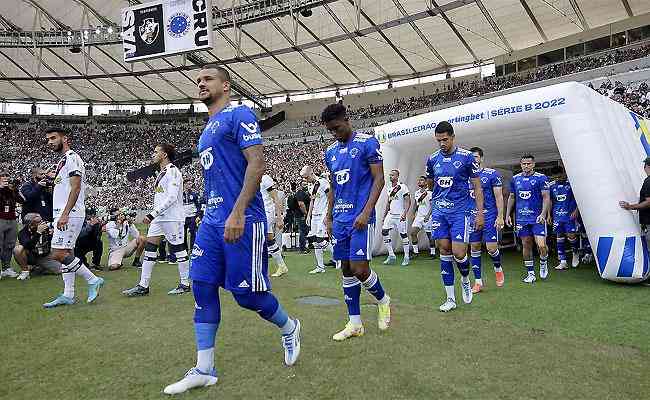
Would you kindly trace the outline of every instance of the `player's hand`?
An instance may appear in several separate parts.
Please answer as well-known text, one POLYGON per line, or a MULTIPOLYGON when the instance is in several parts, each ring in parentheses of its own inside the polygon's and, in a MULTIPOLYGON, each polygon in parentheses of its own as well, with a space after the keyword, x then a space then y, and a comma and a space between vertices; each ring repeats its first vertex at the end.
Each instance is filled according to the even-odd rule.
POLYGON ((224 240, 229 243, 234 243, 238 241, 243 234, 244 231, 245 217, 243 213, 238 213, 232 212, 229 216, 226 221, 224 229, 224 240))
POLYGON ((483 213, 477 213, 475 219, 475 228, 478 232, 478 230, 482 230, 484 227, 485 222, 484 221, 484 217, 483 213))
POLYGON ((626 210, 630 210, 631 208, 631 206, 629 202, 625 201, 620 201, 619 204, 620 207, 626 210))
POLYGON ((36 231, 40 234, 43 234, 47 229, 48 231, 48 224, 45 222, 41 222, 37 227, 36 231))
POLYGON ((358 215, 353 224, 353 227, 358 230, 361 230, 366 228, 368 223, 369 217, 366 213, 363 212, 358 215))
POLYGON ((324 221, 328 237, 332 237, 332 218, 330 217, 326 217, 324 221))
POLYGON ((503 217, 500 217, 498 215, 495 221, 494 226, 497 230, 502 230, 504 227, 504 221, 503 217))
POLYGON ((536 223, 541 224, 545 224, 546 222, 546 217, 545 219, 544 215, 540 214, 536 219, 536 223))
POLYGON ((69 217, 67 214, 63 214, 58 218, 57 225, 57 229, 64 231, 67 229, 67 225, 69 221, 69 217))
POLYGON ((407 217, 407 216, 405 213, 401 215, 400 220, 401 221, 405 221, 407 217))
POLYGON ((511 227, 513 226, 512 219, 510 215, 508 215, 507 217, 506 215, 506 219, 505 222, 507 226, 511 227))

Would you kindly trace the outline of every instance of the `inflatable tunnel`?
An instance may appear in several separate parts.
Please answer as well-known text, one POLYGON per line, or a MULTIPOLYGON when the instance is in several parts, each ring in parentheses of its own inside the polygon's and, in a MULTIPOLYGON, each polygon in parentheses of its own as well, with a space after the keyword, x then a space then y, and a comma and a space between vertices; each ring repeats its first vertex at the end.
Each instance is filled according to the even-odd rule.
MULTIPOLYGON (((618 204, 620 200, 637 203, 639 190, 645 177, 642 160, 650 154, 650 125, 623 106, 581 84, 570 82, 488 99, 416 116, 377 127, 375 131, 383 150, 386 180, 391 169, 399 169, 403 180, 414 193, 417 176, 424 174, 426 158, 438 148, 434 138, 434 129, 439 121, 447 120, 454 126, 457 144, 466 148, 478 146, 484 150, 486 167, 518 165, 521 154, 529 152, 534 154, 538 162, 562 159, 574 192, 596 260, 598 275, 607 280, 632 283, 645 279, 649 273, 649 259, 646 241, 640 230, 637 213, 621 209, 618 204)), ((382 215, 386 204, 386 194, 384 190, 377 206, 378 217, 382 215)), ((377 254, 385 250, 377 229, 374 252, 377 254)))

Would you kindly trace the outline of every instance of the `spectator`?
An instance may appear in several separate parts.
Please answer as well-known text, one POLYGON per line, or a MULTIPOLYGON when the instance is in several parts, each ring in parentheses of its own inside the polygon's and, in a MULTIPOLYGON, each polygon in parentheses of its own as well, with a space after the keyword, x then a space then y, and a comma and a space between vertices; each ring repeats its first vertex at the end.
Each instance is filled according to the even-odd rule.
POLYGON ((289 213, 293 216, 292 227, 292 231, 299 230, 299 248, 301 252, 306 253, 308 252, 307 247, 307 242, 306 237, 308 232, 308 228, 306 224, 306 218, 308 211, 308 206, 310 203, 310 199, 308 194, 302 185, 298 186, 295 182, 291 182, 291 193, 293 193, 288 200, 289 213))
POLYGON ((39 167, 34 167, 31 171, 31 180, 27 182, 21 187, 20 192, 24 199, 22 210, 23 219, 27 214, 34 213, 39 214, 45 221, 52 222, 53 177, 53 173, 46 175, 45 171, 39 167))
POLYGON ((5 171, 0 171, 0 254, 1 268, 0 277, 10 277, 14 278, 19 275, 11 268, 11 260, 17 237, 16 204, 22 201, 14 182, 10 182, 9 173, 5 171))
POLYGON ((14 254, 16 261, 21 268, 21 272, 18 276, 17 280, 24 280, 29 279, 31 273, 44 273, 48 272, 57 274, 60 273, 60 263, 48 257, 51 249, 52 230, 49 224, 41 218, 41 216, 35 213, 25 214, 24 219, 25 224, 18 235, 18 244, 14 249, 14 254))

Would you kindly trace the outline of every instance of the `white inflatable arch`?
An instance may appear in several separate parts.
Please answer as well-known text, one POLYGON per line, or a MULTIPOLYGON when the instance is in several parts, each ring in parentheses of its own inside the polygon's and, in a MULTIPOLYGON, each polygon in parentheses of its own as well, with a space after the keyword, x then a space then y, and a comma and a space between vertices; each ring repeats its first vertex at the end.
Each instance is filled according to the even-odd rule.
MULTIPOLYGON (((434 130, 438 121, 448 120, 454 127, 458 144, 464 147, 480 146, 484 151, 487 166, 518 164, 521 153, 532 152, 538 161, 562 159, 574 192, 597 263, 597 271, 602 278, 613 281, 633 283, 646 278, 649 273, 648 245, 640 230, 637 214, 621 209, 618 204, 621 199, 637 203, 639 189, 645 177, 641 160, 650 154, 650 134, 645 122, 623 106, 578 83, 570 82, 498 97, 420 115, 381 126, 376 129, 376 135, 382 145, 386 180, 391 169, 399 169, 410 190, 415 191, 417 177, 424 173, 425 159, 438 148, 434 141, 434 130)), ((377 229, 374 252, 379 253, 385 251, 377 229)), ((377 215, 382 215, 386 202, 385 191, 378 202, 377 215)))

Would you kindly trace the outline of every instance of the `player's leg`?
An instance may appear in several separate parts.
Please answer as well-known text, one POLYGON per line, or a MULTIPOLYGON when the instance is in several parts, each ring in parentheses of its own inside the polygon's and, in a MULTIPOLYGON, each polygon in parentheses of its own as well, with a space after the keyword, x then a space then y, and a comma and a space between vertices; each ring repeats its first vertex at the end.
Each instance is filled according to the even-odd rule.
POLYGON ((122 266, 122 261, 126 254, 126 247, 119 248, 109 249, 108 260, 108 267, 109 271, 114 271, 120 269, 122 266))
POLYGON ((571 220, 566 225, 566 230, 567 240, 571 248, 572 252, 572 261, 571 265, 573 268, 577 268, 580 262, 579 249, 578 230, 578 226, 575 221, 571 220))
POLYGON ((535 243, 537 247, 539 252, 540 264, 540 278, 545 280, 548 276, 549 271, 548 268, 548 247, 546 243, 546 239, 547 233, 545 224, 535 224, 533 227, 533 231, 535 239, 535 243))
POLYGON ((503 287, 504 283, 504 273, 502 268, 500 251, 499 250, 498 240, 496 241, 489 241, 485 242, 486 247, 488 254, 492 261, 494 269, 495 275, 495 282, 497 287, 503 287))
POLYGON ((378 306, 378 327, 380 331, 388 329, 391 317, 390 312, 390 298, 385 292, 378 276, 370 267, 369 263, 372 258, 372 253, 374 233, 374 224, 368 224, 366 228, 361 230, 353 229, 350 241, 350 251, 349 255, 351 271, 364 288, 376 299, 378 306))
POLYGON ((562 270, 567 269, 566 252, 566 237, 564 223, 554 222, 553 226, 553 230, 556 236, 556 241, 557 253, 559 264, 554 268, 557 270, 562 270))
POLYGON ((468 304, 471 303, 473 297, 469 278, 470 268, 470 261, 468 255, 468 245, 473 216, 469 213, 456 213, 450 215, 450 234, 452 242, 452 250, 453 256, 461 276, 461 289, 464 303, 468 304))
POLYGON ((408 224, 406 220, 403 221, 399 220, 397 226, 397 227, 402 243, 404 255, 403 260, 401 264, 403 266, 408 266, 410 262, 410 242, 408 234, 407 226, 408 224))
POLYGON ((267 229, 267 244, 268 250, 277 267, 276 272, 270 275, 274 277, 278 277, 288 272, 288 268, 283 258, 280 246, 277 241, 275 235, 273 231, 271 231, 273 228, 269 226, 267 229))
POLYGON ((133 258, 132 266, 137 267, 141 267, 142 265, 140 258, 142 257, 146 243, 146 238, 142 236, 140 236, 136 239, 136 248, 134 254, 134 260, 133 258))
POLYGON ((241 307, 254 311, 262 318, 276 325, 281 331, 283 344, 285 351, 285 364, 290 366, 295 363, 300 353, 300 320, 289 317, 287 313, 277 299, 270 291, 271 287, 268 275, 268 252, 266 244, 266 230, 264 222, 246 223, 241 239, 234 243, 224 243, 224 257, 226 268, 225 287, 232 293, 235 300, 241 307))
POLYGON ((312 236, 312 244, 314 249, 314 253, 316 261, 316 267, 308 273, 312 274, 325 273, 324 252, 327 247, 328 242, 326 237, 312 236))
POLYGON ((444 289, 445 287, 446 298, 442 305, 438 308, 442 312, 447 312, 456 308, 456 304, 454 284, 455 278, 454 274, 452 248, 450 232, 450 225, 445 214, 434 212, 431 217, 432 235, 440 252, 440 262, 441 278, 444 289))
POLYGON ((429 243, 429 253, 431 258, 435 258, 436 256, 436 242, 432 234, 432 227, 431 220, 429 220, 425 225, 424 229, 429 243))
POLYGON ((353 228, 342 225, 334 222, 333 227, 333 236, 335 240, 334 247, 334 259, 338 261, 341 265, 343 297, 348 311, 348 322, 343 330, 333 335, 333 340, 338 341, 342 341, 352 337, 356 337, 363 336, 364 330, 360 314, 360 303, 361 283, 352 271, 350 263, 351 243, 351 233, 353 228))
POLYGON ((22 245, 19 244, 14 247, 13 252, 14 258, 21 269, 21 271, 17 278, 19 280, 25 280, 29 279, 30 275, 30 271, 29 267, 27 251, 22 245))
MULTIPOLYGON (((471 236, 470 242, 471 268, 474 276, 475 282, 474 286, 472 288, 472 292, 475 294, 481 291, 483 287, 481 257, 482 244, 481 240, 477 241, 471 236)), ((475 233, 482 234, 482 231, 472 232, 473 236, 475 233)))
POLYGON ((139 284, 131 288, 123 290, 122 294, 131 297, 145 296, 149 294, 150 290, 149 288, 153 269, 158 259, 158 255, 159 247, 164 247, 161 242, 164 235, 164 231, 161 224, 157 222, 152 222, 149 226, 147 236, 145 240, 144 253, 139 284))
POLYGON ((395 224, 390 214, 387 214, 383 222, 382 229, 382 236, 384 244, 388 253, 387 257, 383 264, 386 265, 390 265, 395 263, 396 259, 392 243, 391 235, 391 231, 395 224))
POLYGON ((422 225, 420 221, 416 218, 413 223, 410 232, 409 231, 410 236, 413 255, 414 258, 419 256, 419 244, 418 237, 419 233, 422 229, 422 225))

